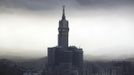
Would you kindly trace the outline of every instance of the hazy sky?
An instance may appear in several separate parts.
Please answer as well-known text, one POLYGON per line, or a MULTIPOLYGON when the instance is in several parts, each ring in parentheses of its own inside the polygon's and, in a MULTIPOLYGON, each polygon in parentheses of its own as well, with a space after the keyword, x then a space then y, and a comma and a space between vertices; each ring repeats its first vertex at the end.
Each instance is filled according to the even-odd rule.
POLYGON ((134 10, 134 1, 132 0, 0 0, 0 56, 11 56, 9 55, 18 56, 39 57, 46 56, 48 47, 52 47, 57 45, 57 36, 58 32, 57 30, 58 26, 58 22, 61 18, 62 10, 62 5, 66 5, 66 15, 69 22, 70 31, 69 32, 69 44, 72 45, 83 48, 84 52, 85 55, 94 56, 100 56, 115 57, 130 56, 134 55, 134 14, 133 16, 134 10))

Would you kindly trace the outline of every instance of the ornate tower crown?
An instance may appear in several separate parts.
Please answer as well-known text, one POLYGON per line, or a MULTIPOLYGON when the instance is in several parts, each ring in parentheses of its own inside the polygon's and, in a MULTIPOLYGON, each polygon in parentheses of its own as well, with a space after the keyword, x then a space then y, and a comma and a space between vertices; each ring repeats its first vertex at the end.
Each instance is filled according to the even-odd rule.
POLYGON ((66 20, 65 11, 65 6, 63 6, 62 18, 59 22, 59 26, 58 31, 59 31, 58 38, 58 46, 63 47, 68 47, 68 31, 69 33, 68 21, 66 20))

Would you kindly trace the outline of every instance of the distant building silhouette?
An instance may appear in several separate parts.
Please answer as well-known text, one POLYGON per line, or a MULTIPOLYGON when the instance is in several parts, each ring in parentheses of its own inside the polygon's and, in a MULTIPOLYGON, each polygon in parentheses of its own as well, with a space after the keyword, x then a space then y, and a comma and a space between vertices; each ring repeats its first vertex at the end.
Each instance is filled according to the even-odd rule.
POLYGON ((78 48, 74 46, 68 46, 68 42, 69 30, 68 21, 66 20, 65 11, 65 6, 63 6, 63 11, 62 18, 59 22, 59 26, 58 31, 59 32, 58 37, 58 46, 54 47, 48 48, 48 61, 46 74, 49 75, 83 75, 83 50, 80 48, 78 48))

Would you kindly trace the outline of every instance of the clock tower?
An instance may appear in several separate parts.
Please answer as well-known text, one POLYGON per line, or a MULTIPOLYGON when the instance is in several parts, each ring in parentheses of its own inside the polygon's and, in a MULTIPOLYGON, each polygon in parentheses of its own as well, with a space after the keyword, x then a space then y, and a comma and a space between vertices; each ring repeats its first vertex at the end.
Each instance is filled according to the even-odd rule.
POLYGON ((59 31, 58 38, 58 46, 61 47, 65 48, 68 47, 68 31, 69 33, 68 21, 66 20, 65 11, 65 6, 63 6, 63 11, 62 18, 59 22, 59 26, 58 31, 59 31))
POLYGON ((46 75, 83 75, 83 52, 82 48, 78 48, 75 46, 68 46, 68 42, 69 30, 68 21, 66 20, 65 11, 65 6, 63 6, 63 9, 62 18, 59 22, 58 33, 59 31, 58 36, 58 46, 54 47, 49 47, 48 50, 48 58, 47 62, 48 60, 46 67, 47 65, 46 70, 46 75))

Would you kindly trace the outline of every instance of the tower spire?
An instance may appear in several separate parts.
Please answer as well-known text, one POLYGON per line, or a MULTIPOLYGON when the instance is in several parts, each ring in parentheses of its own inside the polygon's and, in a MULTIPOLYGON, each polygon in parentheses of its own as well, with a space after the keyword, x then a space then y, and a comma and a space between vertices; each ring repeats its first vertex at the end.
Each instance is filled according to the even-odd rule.
POLYGON ((66 19, 65 12, 65 5, 63 5, 63 8, 62 19, 66 19))

